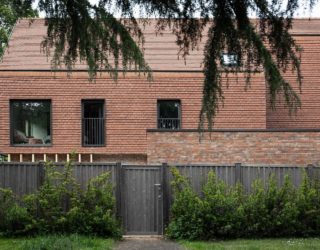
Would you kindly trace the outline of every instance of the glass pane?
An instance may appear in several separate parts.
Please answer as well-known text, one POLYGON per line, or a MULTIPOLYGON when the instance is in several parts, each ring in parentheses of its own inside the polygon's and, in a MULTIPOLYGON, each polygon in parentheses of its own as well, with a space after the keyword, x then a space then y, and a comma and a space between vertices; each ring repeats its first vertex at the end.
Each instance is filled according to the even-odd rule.
POLYGON ((179 118, 179 113, 180 103, 177 101, 160 101, 159 104, 159 118, 179 118))
POLYGON ((105 129, 104 124, 104 102, 102 101, 84 101, 83 104, 83 117, 82 121, 83 135, 82 133, 83 139, 83 144, 86 146, 103 146, 104 144, 104 133, 105 129))
POLYGON ((178 101, 159 101, 158 104, 158 128, 163 129, 180 129, 180 102, 178 101))
POLYGON ((50 108, 51 104, 50 101, 14 101, 11 103, 12 111, 12 136, 13 144, 51 144, 50 112, 50 108))
POLYGON ((238 60, 238 56, 235 54, 223 54, 223 59, 222 57, 223 63, 223 65, 228 66, 237 66, 239 64, 238 60))
POLYGON ((103 103, 101 102, 86 102, 82 105, 84 105, 84 109, 83 112, 84 118, 103 118, 103 103))

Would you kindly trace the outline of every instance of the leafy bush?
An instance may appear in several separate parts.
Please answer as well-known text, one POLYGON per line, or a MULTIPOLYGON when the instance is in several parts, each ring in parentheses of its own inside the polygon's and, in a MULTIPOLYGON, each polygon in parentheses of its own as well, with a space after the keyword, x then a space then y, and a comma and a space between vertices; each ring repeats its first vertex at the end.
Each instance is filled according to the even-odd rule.
POLYGON ((297 204, 299 212, 298 219, 300 223, 299 230, 303 236, 308 236, 319 235, 320 231, 320 188, 319 183, 310 181, 304 172, 304 178, 297 195, 297 204))
POLYGON ((114 219, 114 213, 115 199, 113 196, 113 189, 112 185, 110 181, 110 173, 108 172, 90 180, 86 190, 83 194, 79 202, 76 203, 70 210, 67 215, 71 231, 85 234, 92 233, 96 235, 103 236, 107 235, 118 238, 121 237, 121 232, 119 223, 114 219))
POLYGON ((48 234, 49 233, 75 233, 104 236, 121 237, 120 225, 115 216, 115 199, 113 196, 113 188, 110 179, 110 173, 105 173, 90 180, 85 190, 82 190, 73 175, 73 171, 72 162, 67 162, 61 171, 58 170, 51 162, 45 164, 45 175, 43 183, 37 192, 26 196, 19 201, 10 190, 0 190, 0 217, 5 219, 0 221, 0 233, 10 235, 32 233, 48 234))
POLYGON ((24 234, 31 231, 32 227, 30 226, 31 222, 31 218, 28 213, 26 209, 18 204, 18 200, 17 198, 10 189, 0 189, 0 234, 7 235, 19 235, 24 234))
POLYGON ((179 174, 178 170, 174 168, 172 170, 173 180, 172 184, 174 193, 174 202, 171 209, 171 220, 166 232, 168 237, 176 239, 212 239, 217 238, 256 237, 271 237, 308 236, 319 235, 320 231, 320 187, 319 183, 311 182, 305 173, 301 186, 297 188, 294 187, 289 177, 286 175, 283 185, 279 188, 276 183, 274 176, 270 177, 265 186, 260 180, 256 180, 252 186, 253 191, 249 194, 245 194, 241 185, 229 186, 217 178, 214 172, 209 173, 207 182, 204 186, 201 194, 196 194, 192 189, 187 179, 179 174))
POLYGON ((254 236, 258 237, 277 236, 286 236, 295 235, 298 233, 299 221, 297 220, 299 211, 297 205, 296 190, 293 186, 288 176, 285 177, 285 181, 281 188, 278 189, 274 176, 271 176, 268 181, 265 188, 260 180, 255 181, 253 185, 253 192, 247 196, 245 202, 242 206, 244 217, 242 236, 254 236))
POLYGON ((203 215, 201 214, 203 211, 203 202, 193 191, 190 185, 186 179, 180 175, 177 169, 173 168, 171 172, 174 177, 172 184, 171 182, 175 195, 175 199, 171 209, 172 220, 166 230, 167 234, 170 238, 179 239, 199 239, 205 233, 203 232, 204 226, 203 215))
POLYGON ((203 200, 204 204, 204 215, 205 227, 204 232, 206 232, 205 238, 210 238, 211 235, 215 235, 218 237, 230 237, 236 234, 241 228, 241 214, 237 210, 243 198, 243 190, 241 186, 236 186, 235 188, 228 186, 222 181, 217 178, 214 172, 210 172, 208 175, 208 183, 204 186, 203 191, 204 196, 203 200))
POLYGON ((78 203, 80 202, 81 191, 72 174, 72 162, 67 162, 61 172, 50 162, 45 164, 45 175, 44 182, 36 193, 24 197, 24 202, 28 211, 34 219, 34 227, 43 233, 65 232, 69 232, 67 217, 69 210, 78 203))

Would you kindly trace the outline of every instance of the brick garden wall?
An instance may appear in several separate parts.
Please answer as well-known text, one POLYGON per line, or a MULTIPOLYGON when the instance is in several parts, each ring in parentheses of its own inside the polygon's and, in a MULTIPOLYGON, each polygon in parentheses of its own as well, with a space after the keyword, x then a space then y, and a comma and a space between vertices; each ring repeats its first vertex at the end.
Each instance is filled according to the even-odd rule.
POLYGON ((237 162, 247 164, 292 164, 305 165, 311 163, 317 163, 320 159, 320 130, 317 132, 260 132, 257 129, 255 132, 251 131, 247 132, 212 132, 211 137, 207 132, 199 142, 199 133, 195 131, 193 132, 154 132, 149 131, 147 135, 148 141, 148 164, 159 164, 165 162, 172 164, 210 164, 214 163, 219 164, 233 164, 237 162))

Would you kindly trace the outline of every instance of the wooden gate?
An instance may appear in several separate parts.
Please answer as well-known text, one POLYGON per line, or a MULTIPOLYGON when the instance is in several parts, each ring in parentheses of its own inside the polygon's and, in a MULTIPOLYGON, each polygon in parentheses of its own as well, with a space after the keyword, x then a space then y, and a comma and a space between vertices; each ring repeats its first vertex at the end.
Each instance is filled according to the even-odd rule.
POLYGON ((124 230, 126 235, 161 235, 163 232, 163 204, 162 181, 162 168, 158 167, 128 166, 121 166, 121 185, 120 189, 121 195, 121 216, 124 230))

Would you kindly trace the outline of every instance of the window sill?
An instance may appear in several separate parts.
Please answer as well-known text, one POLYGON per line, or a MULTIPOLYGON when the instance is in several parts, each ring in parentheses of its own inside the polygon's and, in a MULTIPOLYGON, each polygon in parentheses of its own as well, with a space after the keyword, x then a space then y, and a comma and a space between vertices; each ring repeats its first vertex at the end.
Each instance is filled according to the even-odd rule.
POLYGON ((155 130, 164 131, 179 131, 182 129, 180 128, 158 128, 155 130))

